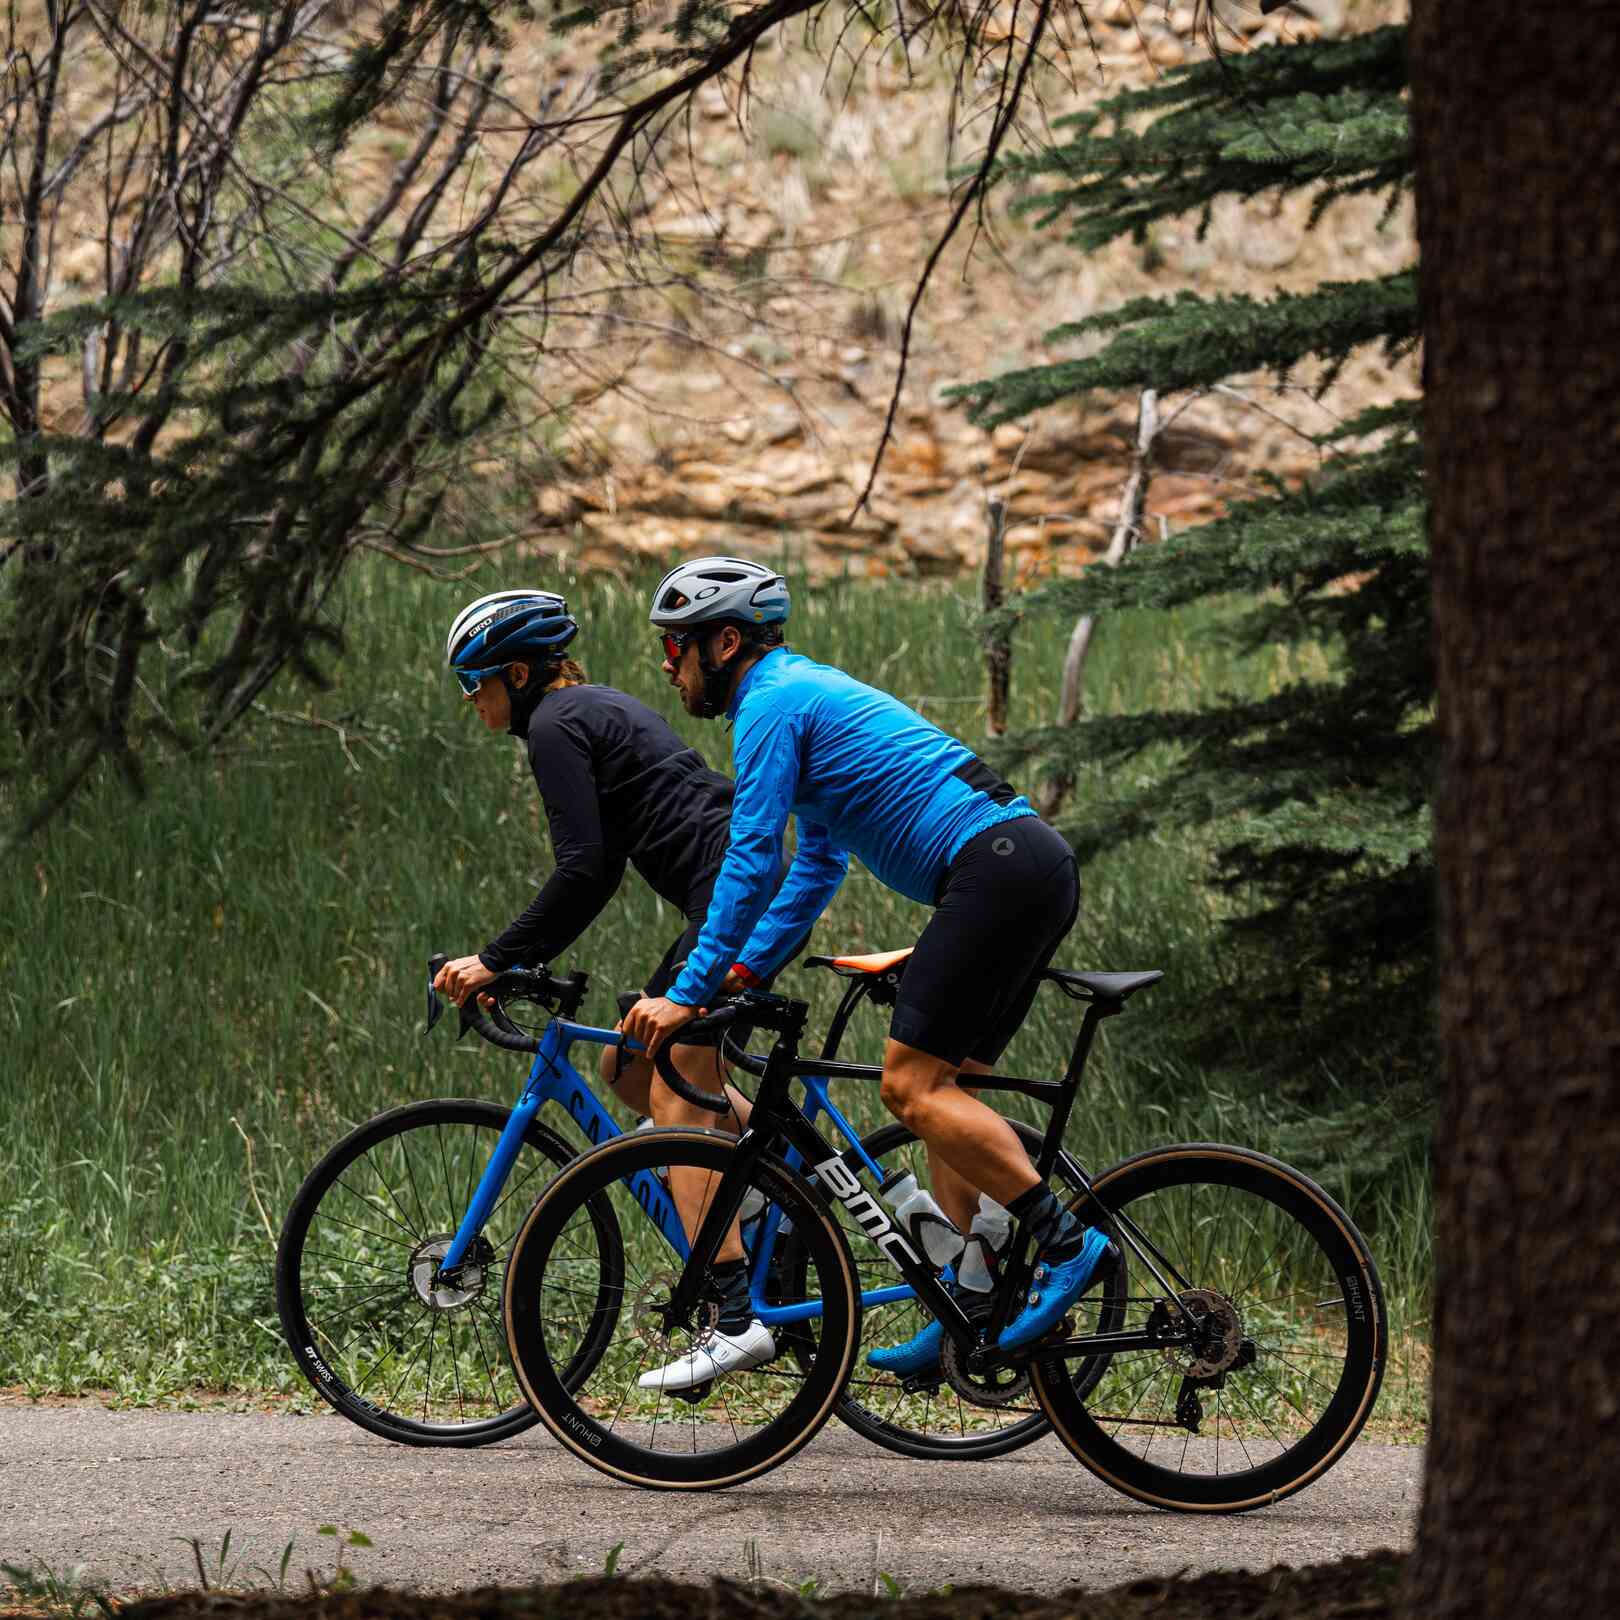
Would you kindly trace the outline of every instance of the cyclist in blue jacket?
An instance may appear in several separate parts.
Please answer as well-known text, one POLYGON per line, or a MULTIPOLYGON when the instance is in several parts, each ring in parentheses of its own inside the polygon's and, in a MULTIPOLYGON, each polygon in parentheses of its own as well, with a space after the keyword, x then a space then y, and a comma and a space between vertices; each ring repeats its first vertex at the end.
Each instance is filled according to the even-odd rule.
MULTIPOLYGON (((1002 1348, 1015 1349, 1044 1337, 1092 1281, 1109 1244, 1103 1233, 1081 1226, 1038 1178, 1019 1139, 1004 1119, 956 1081, 958 1076, 989 1072, 1027 1014, 1043 969, 1079 913, 1078 867, 1067 843, 966 747, 893 697, 787 649, 782 638, 790 603, 784 579, 740 558, 709 557, 682 564, 664 577, 654 594, 651 622, 661 631, 666 673, 690 714, 732 720, 735 781, 729 844, 702 932, 673 985, 632 1008, 623 1027, 655 1051, 732 982, 763 980, 833 898, 853 853, 885 884, 936 909, 906 965, 885 1051, 882 1096, 887 1107, 929 1146, 933 1189, 944 1211, 965 1230, 982 1190, 1027 1223, 1038 1243, 1034 1281, 1026 1306, 999 1337, 1002 1348), (798 817, 797 849, 785 883, 773 893, 789 816, 798 817)), ((763 1327, 747 1347, 714 1341, 641 1382, 672 1389, 769 1359, 763 1327)), ((932 1322, 908 1344, 871 1352, 871 1362, 904 1378, 937 1368, 942 1330, 932 1322)))

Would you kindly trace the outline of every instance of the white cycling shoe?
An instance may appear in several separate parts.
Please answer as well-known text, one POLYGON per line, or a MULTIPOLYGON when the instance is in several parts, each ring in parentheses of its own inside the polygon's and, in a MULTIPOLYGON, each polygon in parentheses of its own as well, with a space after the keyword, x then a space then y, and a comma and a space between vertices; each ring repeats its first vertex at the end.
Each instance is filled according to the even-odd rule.
POLYGON ((777 1350, 773 1336, 759 1320, 755 1318, 747 1328, 736 1334, 728 1334, 715 1330, 706 1335, 692 1351, 663 1367, 642 1375, 637 1382, 641 1389, 672 1391, 687 1389, 709 1382, 722 1375, 743 1371, 765 1364, 775 1358, 777 1350))

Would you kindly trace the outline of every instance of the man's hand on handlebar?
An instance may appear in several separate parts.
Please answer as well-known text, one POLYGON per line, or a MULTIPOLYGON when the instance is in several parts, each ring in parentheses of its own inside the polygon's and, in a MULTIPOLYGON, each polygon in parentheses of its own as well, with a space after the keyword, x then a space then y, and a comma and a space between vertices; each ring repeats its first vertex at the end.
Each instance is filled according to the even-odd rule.
POLYGON ((464 1005, 470 995, 499 976, 487 968, 477 954, 447 961, 432 981, 432 988, 443 993, 459 1007, 464 1005))
POLYGON ((624 1033, 644 1046, 650 1056, 655 1056, 661 1046, 685 1025, 703 1014, 706 1010, 674 1002, 665 997, 644 997, 634 1005, 626 1015, 621 1026, 624 1033))

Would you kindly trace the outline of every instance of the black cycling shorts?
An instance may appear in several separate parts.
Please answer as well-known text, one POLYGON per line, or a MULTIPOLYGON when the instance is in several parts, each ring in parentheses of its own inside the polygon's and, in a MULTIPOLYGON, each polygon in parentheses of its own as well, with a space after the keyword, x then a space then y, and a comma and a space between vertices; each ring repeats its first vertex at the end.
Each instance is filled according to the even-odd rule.
POLYGON ((969 1058, 993 1066, 1022 1024, 1038 987, 1039 977, 1078 916, 1080 894, 1077 861, 1066 840, 1035 815, 995 824, 966 842, 948 866, 933 916, 904 967, 890 1030, 891 1038, 955 1065, 969 1058))

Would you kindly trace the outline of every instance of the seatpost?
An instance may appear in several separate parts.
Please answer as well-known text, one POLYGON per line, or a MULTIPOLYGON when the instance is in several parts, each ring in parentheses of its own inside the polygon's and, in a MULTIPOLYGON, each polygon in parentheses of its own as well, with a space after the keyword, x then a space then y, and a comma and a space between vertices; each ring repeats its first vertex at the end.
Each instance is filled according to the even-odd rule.
POLYGON ((1124 1002, 1119 1000, 1094 1000, 1089 1005, 1074 1044, 1068 1066, 1064 1075, 1058 1100, 1054 1103, 1047 1131, 1037 1163, 1037 1173, 1044 1183, 1054 1168, 1100 1021, 1124 1011, 1124 1002))
POLYGON ((848 984, 830 1023, 820 1056, 829 1059, 835 1057, 846 1028, 855 1008, 870 987, 870 980, 864 975, 860 975, 848 984))

